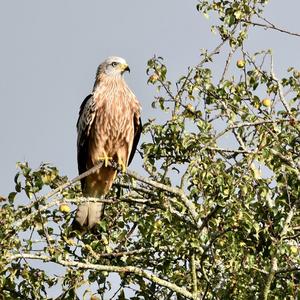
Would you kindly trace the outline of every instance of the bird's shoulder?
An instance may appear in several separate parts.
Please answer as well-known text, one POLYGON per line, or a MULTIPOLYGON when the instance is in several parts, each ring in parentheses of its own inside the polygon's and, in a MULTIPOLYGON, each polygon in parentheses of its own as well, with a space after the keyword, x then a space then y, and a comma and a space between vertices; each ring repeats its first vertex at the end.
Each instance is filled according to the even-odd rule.
POLYGON ((78 120, 76 125, 77 127, 78 137, 87 136, 89 133, 90 129, 95 117, 97 107, 94 95, 90 93, 83 101, 80 107, 78 120))
POLYGON ((127 97, 127 102, 129 102, 131 109, 135 114, 139 115, 141 111, 141 105, 137 97, 134 93, 129 87, 126 83, 125 90, 126 91, 125 93, 127 97))

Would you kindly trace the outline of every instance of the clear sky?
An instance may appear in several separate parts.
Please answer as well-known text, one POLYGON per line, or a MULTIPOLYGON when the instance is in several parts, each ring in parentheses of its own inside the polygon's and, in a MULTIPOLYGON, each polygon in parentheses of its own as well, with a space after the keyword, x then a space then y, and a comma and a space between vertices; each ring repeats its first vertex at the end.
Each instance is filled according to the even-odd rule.
MULTIPOLYGON (((57 166, 61 172, 71 178, 77 176, 76 147, 76 131, 75 127, 81 102, 91 91, 97 66, 108 56, 115 55, 124 57, 130 65, 131 73, 125 75, 128 83, 140 100, 143 108, 142 116, 143 120, 161 116, 150 108, 155 92, 152 86, 148 86, 145 72, 147 60, 155 54, 165 57, 171 79, 175 79, 184 74, 188 66, 195 64, 200 60, 200 48, 212 49, 220 41, 210 33, 210 22, 201 16, 196 10, 196 0, 133 0, 129 1, 119 0, 102 1, 98 0, 53 0, 49 1, 33 0, 0 0, 0 106, 0 195, 5 195, 14 190, 13 177, 16 171, 15 165, 17 161, 28 161, 35 169, 42 162, 48 162, 57 166)), ((288 67, 292 65, 300 69, 299 51, 300 47, 300 39, 257 28, 256 34, 251 34, 247 46, 253 51, 270 48, 274 51, 275 69, 280 77, 288 67)), ((295 31, 300 31, 299 20, 300 0, 273 1, 266 8, 266 17, 279 26, 295 31)), ((141 160, 136 157, 131 169, 141 170, 141 160)), ((225 65, 215 66, 221 68, 225 65)))
MULTIPOLYGON (((195 8, 197 1, 181 0, 154 0, 150 1, 134 0, 129 1, 113 0, 108 1, 92 0, 87 1, 73 0, 53 0, 49 1, 33 0, 0 0, 0 36, 1 40, 0 71, 0 142, 0 194, 5 195, 14 189, 13 178, 16 171, 15 162, 27 160, 35 168, 42 162, 49 162, 58 166, 62 173, 70 177, 77 175, 76 149, 76 134, 75 125, 77 120, 79 107, 83 99, 91 91, 97 66, 108 56, 115 55, 125 57, 131 68, 131 73, 126 76, 126 80, 141 102, 143 108, 142 119, 160 117, 150 108, 155 92, 152 86, 148 86, 145 71, 147 60, 154 54, 162 56, 166 59, 171 79, 175 79, 184 73, 188 66, 198 63, 201 48, 212 49, 220 40, 209 32, 209 22, 198 13, 195 8)), ((282 75, 288 66, 293 65, 300 68, 299 57, 300 39, 259 29, 259 34, 250 35, 249 48, 254 49, 273 48, 278 75, 282 75)), ((299 31, 299 20, 300 2, 296 0, 274 1, 266 8, 266 16, 273 22, 292 31, 299 31)), ((137 158, 131 167, 139 171, 141 163, 137 158)))

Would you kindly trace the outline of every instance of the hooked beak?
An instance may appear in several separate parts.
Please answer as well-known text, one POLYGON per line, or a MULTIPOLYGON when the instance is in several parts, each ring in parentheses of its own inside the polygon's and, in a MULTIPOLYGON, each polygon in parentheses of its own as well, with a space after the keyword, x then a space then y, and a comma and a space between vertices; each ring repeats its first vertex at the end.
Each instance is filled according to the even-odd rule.
POLYGON ((122 71, 122 74, 127 71, 130 72, 130 69, 128 65, 126 64, 121 64, 120 67, 122 71))

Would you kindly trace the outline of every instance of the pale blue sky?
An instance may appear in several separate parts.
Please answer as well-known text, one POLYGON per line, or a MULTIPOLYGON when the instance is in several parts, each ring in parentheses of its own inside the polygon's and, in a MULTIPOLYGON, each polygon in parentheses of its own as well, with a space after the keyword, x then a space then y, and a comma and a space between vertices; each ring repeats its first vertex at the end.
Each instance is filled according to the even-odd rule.
MULTIPOLYGON (((97 65, 109 55, 118 55, 123 57, 130 63, 131 73, 125 78, 142 103, 144 120, 150 117, 157 117, 157 113, 150 109, 155 91, 152 86, 147 86, 145 70, 147 60, 154 54, 164 57, 169 67, 169 74, 173 80, 183 74, 188 66, 198 62, 201 47, 211 49, 218 43, 218 38, 209 32, 209 22, 195 10, 196 1, 181 0, 123 1, 119 0, 105 1, 53 0, 49 1, 31 0, 23 1, 12 0, 6 1, 0 0, 0 35, 1 39, 0 72, 0 136, 1 140, 0 157, 0 194, 5 195, 14 188, 13 177, 16 171, 15 162, 27 160, 35 168, 41 161, 56 164, 63 174, 73 177, 77 174, 76 155, 76 124, 80 103, 91 90, 97 65)), ((251 49, 274 48, 276 68, 280 72, 293 64, 299 67, 299 39, 259 29, 259 34, 250 35, 249 45, 251 49)), ((299 18, 300 2, 295 0, 278 1, 272 0, 265 13, 274 23, 294 31, 300 29, 299 18)), ((140 162, 137 158, 131 168, 139 169, 140 162)))
MULTIPOLYGON (((62 173, 71 178, 77 175, 76 149, 76 132, 75 127, 81 102, 92 89, 97 65, 109 55, 123 56, 131 66, 131 73, 126 76, 126 80, 141 102, 143 109, 142 116, 143 120, 161 116, 150 107, 156 90, 152 86, 148 86, 145 71, 147 60, 154 54, 162 56, 166 59, 171 79, 176 79, 185 72, 188 66, 198 63, 201 48, 213 49, 220 40, 211 34, 209 28, 210 22, 202 17, 195 9, 197 1, 190 0, 154 0, 150 1, 136 0, 127 1, 119 0, 102 1, 98 0, 81 1, 77 0, 53 0, 49 1, 33 0, 0 0, 0 36, 1 40, 0 57, 0 195, 5 195, 14 189, 13 177, 16 171, 15 165, 16 161, 29 161, 31 166, 36 167, 42 162, 49 162, 56 165, 62 173)), ((287 67, 293 65, 300 69, 299 53, 300 39, 271 31, 267 32, 258 28, 255 34, 250 34, 248 45, 252 51, 269 48, 273 49, 275 60, 275 68, 279 76, 284 74, 287 67)), ((300 1, 294 0, 277 1, 273 0, 266 10, 266 16, 273 22, 292 31, 300 31, 299 13, 300 9, 300 1)), ((131 169, 141 170, 141 161, 137 156, 131 169)), ((215 66, 215 70, 222 70, 224 63, 215 66)))

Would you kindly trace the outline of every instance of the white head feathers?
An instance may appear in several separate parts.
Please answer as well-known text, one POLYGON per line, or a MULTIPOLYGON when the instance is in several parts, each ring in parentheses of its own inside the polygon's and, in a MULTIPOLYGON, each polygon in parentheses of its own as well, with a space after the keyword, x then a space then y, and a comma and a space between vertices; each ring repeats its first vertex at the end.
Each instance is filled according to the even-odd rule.
POLYGON ((122 75, 125 71, 130 71, 129 67, 125 59, 115 56, 110 56, 102 63, 100 65, 97 71, 97 78, 100 74, 104 73, 108 76, 118 77, 122 75))

